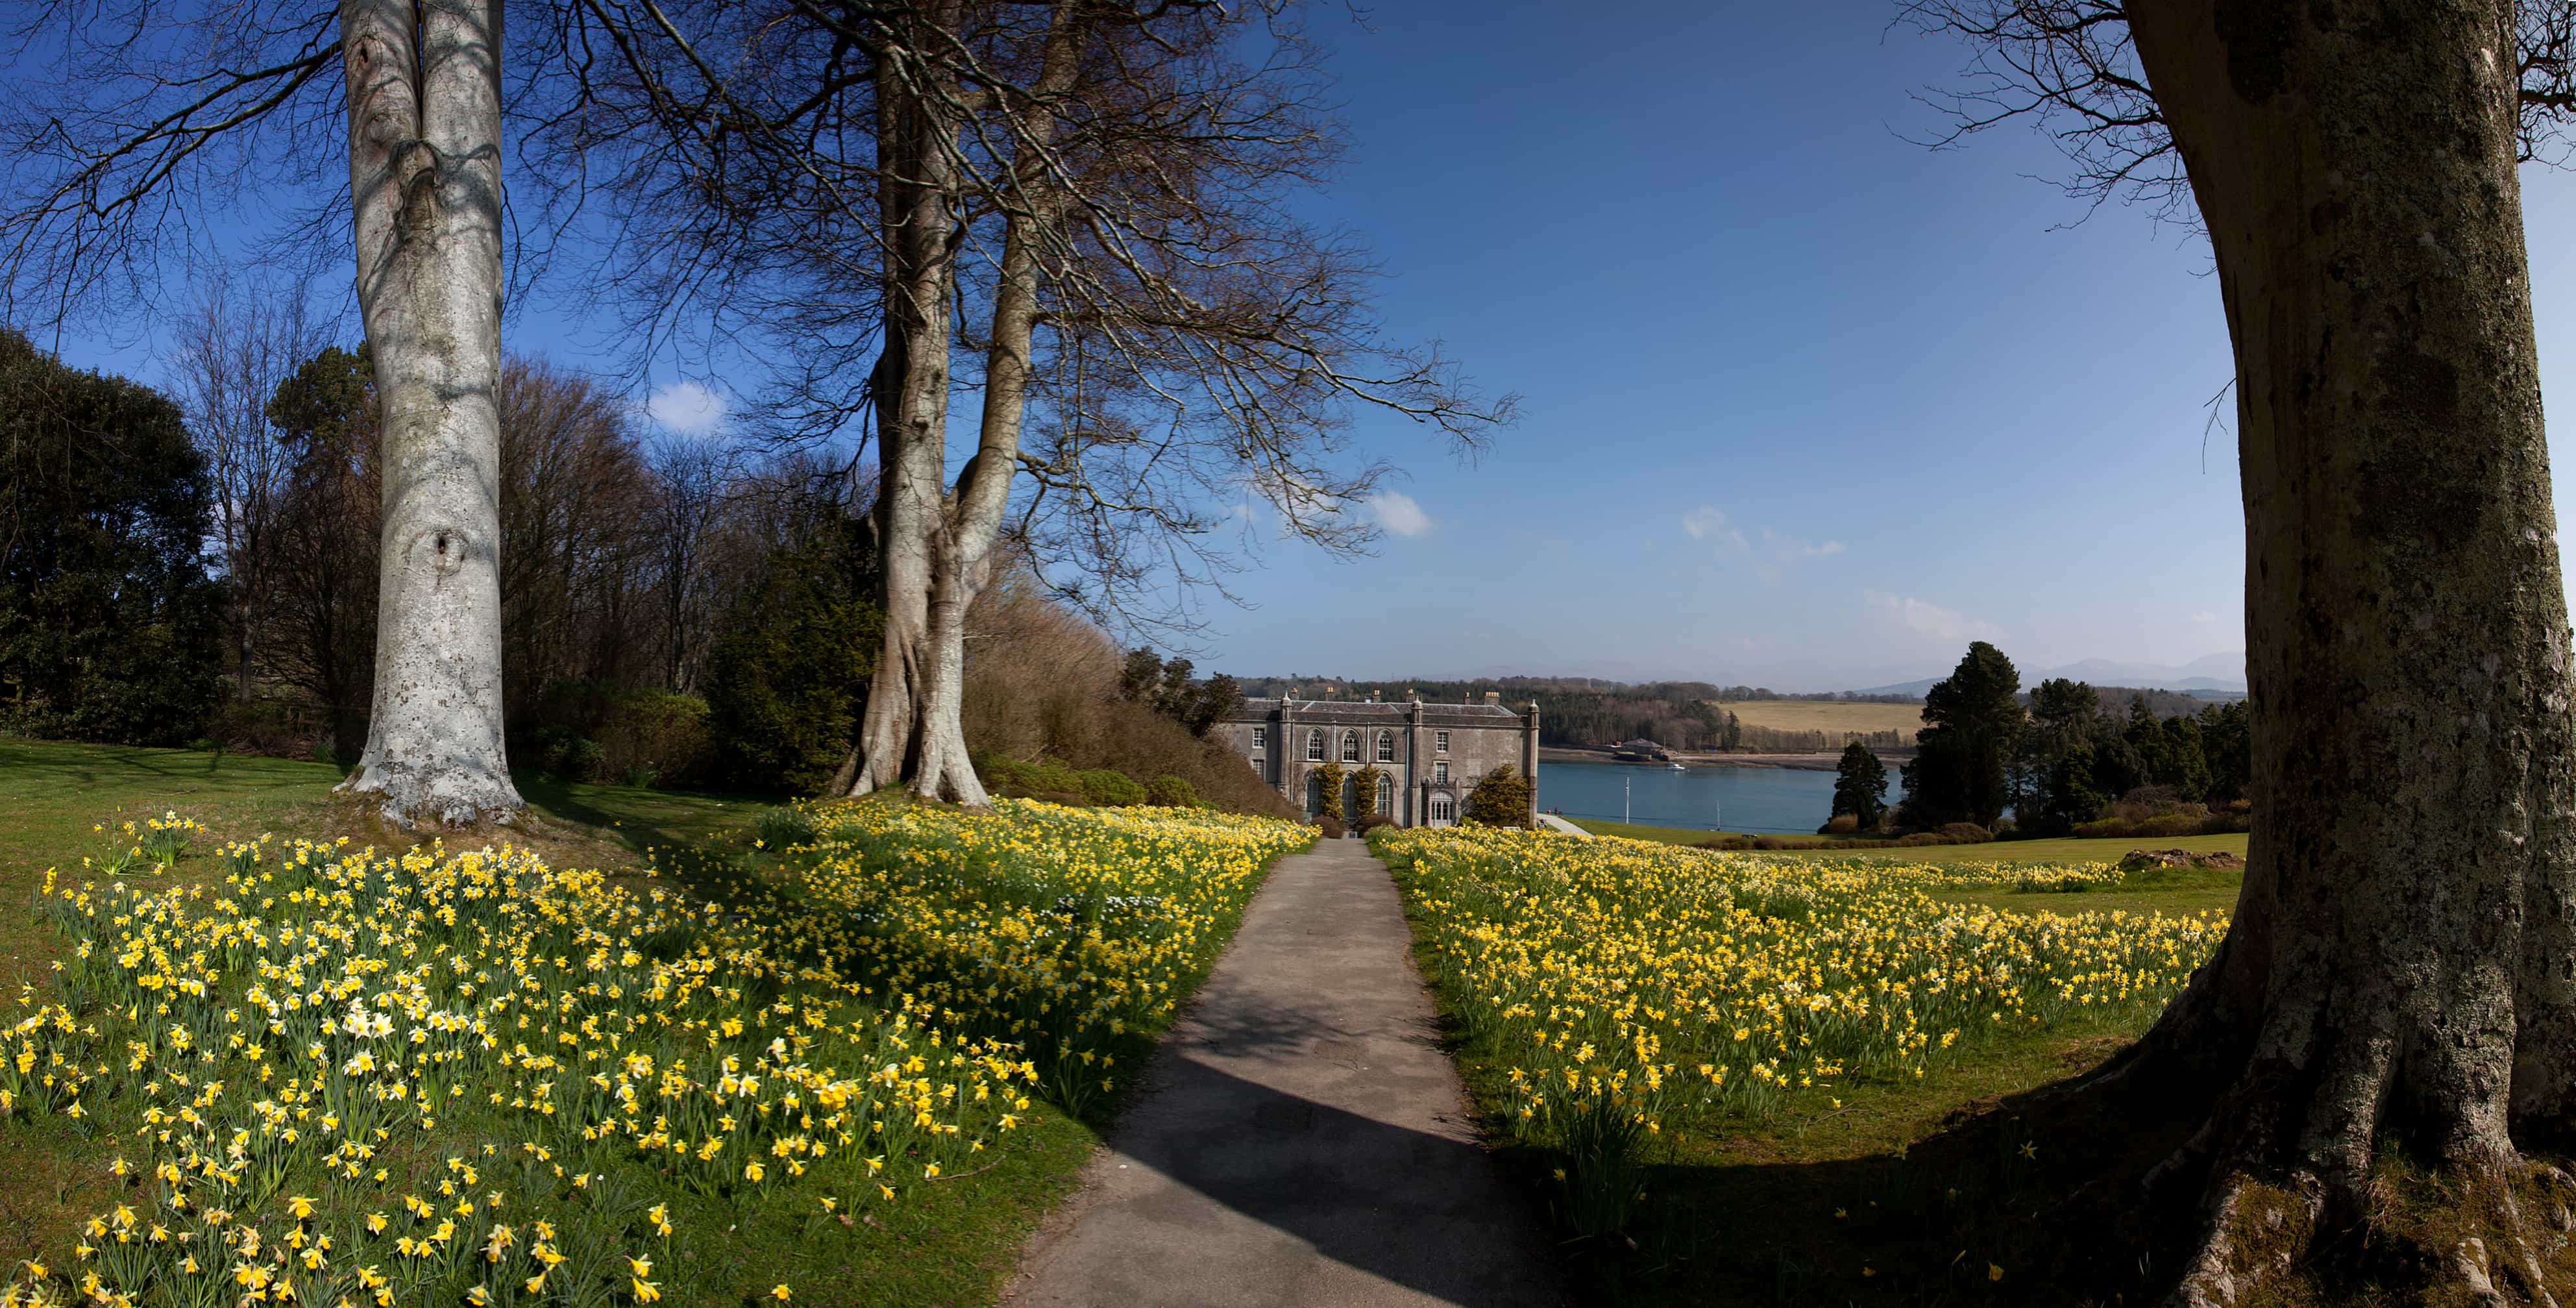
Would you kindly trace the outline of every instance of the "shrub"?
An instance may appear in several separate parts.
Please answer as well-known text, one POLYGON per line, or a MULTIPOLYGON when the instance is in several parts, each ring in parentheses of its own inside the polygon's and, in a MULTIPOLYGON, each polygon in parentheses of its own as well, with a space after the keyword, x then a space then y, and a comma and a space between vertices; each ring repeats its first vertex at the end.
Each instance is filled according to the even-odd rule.
POLYGON ((1081 792, 1089 803, 1098 806, 1125 806, 1143 804, 1147 798, 1146 788, 1125 774, 1112 769, 1101 768, 1082 771, 1079 775, 1081 792))
POLYGON ((2149 818, 2137 824, 2135 835, 2144 836, 2165 836, 2198 834, 2207 818, 2186 813, 2174 813, 2149 818))
POLYGON ((1343 823, 1337 818, 1327 814, 1317 818, 1314 824, 1319 830, 1324 839, 1341 839, 1347 834, 1343 823))
POLYGON ((1845 813, 1833 817, 1819 830, 1819 834, 1843 836, 1856 835, 1860 828, 1859 818, 1855 814, 1845 813))
POLYGON ((1500 766, 1480 780, 1469 795, 1466 806, 1466 817, 1469 821, 1496 826, 1527 826, 1530 822, 1532 791, 1530 783, 1509 763, 1500 766))
POLYGON ((1946 843, 1983 843, 1994 839, 1993 833, 1986 828, 1971 822, 1954 822, 1942 825, 1938 830, 1946 843))
POLYGON ((1172 774, 1164 774, 1154 778, 1147 786, 1148 803, 1161 807, 1190 808, 1198 806, 1199 802, 1195 787, 1186 779, 1172 774))
POLYGON ((1895 843, 1900 847, 1918 847, 1939 845, 1951 843, 1946 837, 1933 832, 1915 832, 1899 838, 1895 843))
POLYGON ((1385 814, 1372 814, 1358 823, 1358 829, 1363 835, 1381 828, 1395 825, 1395 819, 1385 814))

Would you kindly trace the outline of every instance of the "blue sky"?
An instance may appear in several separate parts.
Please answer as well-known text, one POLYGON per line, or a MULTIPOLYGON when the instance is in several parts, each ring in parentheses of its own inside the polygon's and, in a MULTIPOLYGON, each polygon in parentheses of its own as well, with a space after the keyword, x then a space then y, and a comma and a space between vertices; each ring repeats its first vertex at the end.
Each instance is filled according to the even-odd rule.
MULTIPOLYGON (((1888 24, 1893 4, 1415 3, 1380 6, 1362 27, 1318 9, 1356 150, 1317 212, 1365 234, 1389 273, 1380 301, 1392 337, 1443 340, 1488 389, 1520 393, 1526 417, 1473 466, 1456 464, 1406 423, 1364 420, 1363 446, 1406 467, 1376 557, 1342 564, 1281 545, 1231 583, 1249 608, 1214 607, 1195 654, 1210 669, 1390 677, 1512 672, 1692 678, 1814 691, 1899 681, 1944 671, 1970 638, 1992 639, 2026 669, 2096 657, 2165 664, 2241 648, 2242 537, 2232 438, 2205 407, 2231 377, 2222 314, 2200 239, 2132 208, 2085 209, 2046 183, 2062 161, 2033 131, 2008 126, 1941 153, 1908 142, 1940 127, 1914 93, 1951 82, 1968 51, 1888 24)), ((2546 397, 2576 404, 2576 253, 2543 239, 2533 250, 2546 397)), ((516 319, 512 348, 606 363, 598 342, 536 304, 516 319)), ((2546 236, 2576 214, 2576 177, 2527 174, 2527 227, 2546 236)), ((653 412, 685 428, 719 424, 723 400, 685 390, 665 360, 653 412)), ((150 376, 150 362, 66 343, 73 359, 150 376)))

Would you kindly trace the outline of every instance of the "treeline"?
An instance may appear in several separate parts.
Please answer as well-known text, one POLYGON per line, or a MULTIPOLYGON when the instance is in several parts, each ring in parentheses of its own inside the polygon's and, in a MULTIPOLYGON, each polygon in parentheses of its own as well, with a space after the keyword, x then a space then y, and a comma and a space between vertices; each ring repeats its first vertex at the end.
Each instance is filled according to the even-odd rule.
MULTIPOLYGON (((2111 711, 2097 687, 2063 678, 2043 681, 2024 698, 2011 660, 1990 643, 1975 642, 1952 674, 1927 692, 1917 755, 1903 768, 1903 800, 1887 819, 1898 830, 1937 831, 1969 826, 1999 833, 2151 836, 2245 829, 2250 812, 2250 707, 2245 701, 2200 705, 2196 712, 2159 716, 2145 692, 2129 693, 2124 711, 2111 711)), ((1865 818, 1873 809, 1848 795, 1857 763, 1847 756, 1835 816, 1865 818)))
MULTIPOLYGON (((210 306, 182 330, 174 398, 132 381, 62 366, 17 334, 0 329, 0 731, 53 738, 222 748, 352 763, 365 742, 375 686, 382 437, 369 352, 320 344, 285 312, 210 306)), ((499 389, 503 724, 513 765, 573 780, 802 794, 825 791, 850 758, 880 640, 876 563, 864 522, 870 480, 807 456, 749 457, 721 440, 646 435, 616 392, 538 359, 507 360, 499 389)), ((1228 807, 1285 811, 1240 761, 1164 713, 1120 699, 1121 650, 1016 578, 996 586, 972 610, 966 717, 969 745, 987 758, 1177 778, 1193 794, 1228 807)))
POLYGON ((1429 702, 1476 703, 1490 690, 1516 711, 1534 699, 1540 710, 1540 738, 1543 745, 1573 748, 1606 747, 1641 737, 1681 750, 1742 749, 1750 731, 1716 705, 1721 689, 1706 682, 1623 683, 1586 678, 1506 677, 1469 680, 1357 681, 1317 677, 1251 677, 1241 681, 1246 695, 1268 698, 1294 691, 1305 698, 1377 698, 1399 702, 1410 692, 1429 702))

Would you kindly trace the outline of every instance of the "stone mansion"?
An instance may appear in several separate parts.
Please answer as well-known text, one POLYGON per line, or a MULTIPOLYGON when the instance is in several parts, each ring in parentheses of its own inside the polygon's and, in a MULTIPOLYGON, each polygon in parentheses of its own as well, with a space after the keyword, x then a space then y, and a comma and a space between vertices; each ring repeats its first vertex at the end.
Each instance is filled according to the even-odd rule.
POLYGON ((1431 704, 1409 695, 1403 703, 1297 698, 1293 686, 1284 698, 1249 699, 1218 728, 1261 777, 1312 819, 1322 808, 1320 782, 1313 772, 1331 762, 1345 772, 1342 812, 1356 811, 1356 780, 1349 775, 1371 766, 1380 773, 1374 810, 1405 826, 1450 826, 1464 815, 1466 798, 1478 780, 1506 763, 1535 782, 1538 762, 1538 710, 1534 701, 1518 712, 1501 705, 1499 693, 1487 691, 1483 703, 1431 704))

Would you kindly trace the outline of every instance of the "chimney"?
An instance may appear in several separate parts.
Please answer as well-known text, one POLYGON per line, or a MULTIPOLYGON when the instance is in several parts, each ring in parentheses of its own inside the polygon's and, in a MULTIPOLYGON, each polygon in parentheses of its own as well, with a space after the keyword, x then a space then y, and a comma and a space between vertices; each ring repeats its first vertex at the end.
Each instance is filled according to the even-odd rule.
POLYGON ((1485 702, 1488 706, 1499 707, 1500 703, 1499 690, 1488 690, 1483 693, 1485 702))

